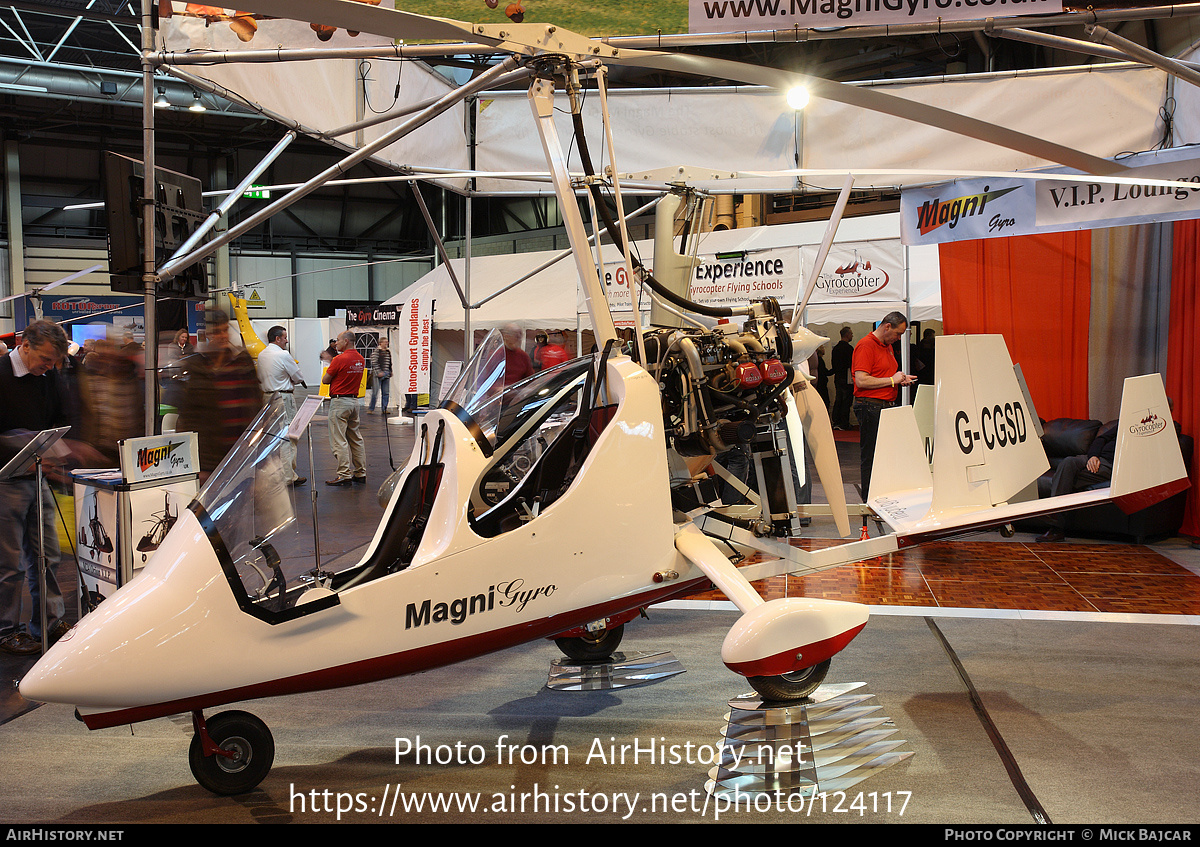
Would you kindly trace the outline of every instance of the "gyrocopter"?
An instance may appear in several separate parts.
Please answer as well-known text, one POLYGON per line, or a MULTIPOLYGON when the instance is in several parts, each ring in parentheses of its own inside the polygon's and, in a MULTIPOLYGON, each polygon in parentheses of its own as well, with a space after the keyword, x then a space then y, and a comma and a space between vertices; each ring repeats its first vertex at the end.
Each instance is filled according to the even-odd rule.
MULTIPOLYGON (((776 85, 793 82, 789 74, 680 55, 621 50, 545 25, 476 26, 339 0, 246 0, 249 11, 397 37, 463 39, 511 54, 491 78, 525 67, 533 77, 529 97, 584 289, 599 350, 506 386, 503 343, 493 334, 478 347, 442 405, 423 417, 411 457, 384 487, 385 510, 359 561, 339 570, 326 570, 302 535, 280 453, 291 424, 280 408, 268 405, 161 542, 140 574, 78 623, 22 679, 19 690, 29 700, 72 705, 91 730, 190 712, 195 730, 189 761, 199 784, 222 795, 249 791, 267 776, 275 745, 263 721, 241 710, 204 715, 222 704, 358 684, 417 672, 538 639, 554 639, 569 657, 585 662, 610 656, 628 623, 647 607, 715 586, 742 612, 723 643, 721 660, 767 700, 799 700, 819 687, 832 660, 868 623, 865 605, 812 598, 762 599, 751 582, 778 574, 815 572, 891 552, 913 543, 1112 499, 1137 509, 1188 485, 1160 377, 1127 380, 1120 415, 1121 432, 1110 489, 1031 502, 1011 502, 1047 465, 1031 404, 1022 392, 1002 340, 994 336, 942 338, 932 423, 919 425, 910 406, 885 411, 878 440, 898 459, 876 470, 865 508, 890 532, 810 552, 788 542, 801 531, 794 484, 805 463, 793 461, 805 438, 830 501, 826 510, 846 539, 850 524, 828 416, 799 366, 821 342, 771 299, 735 307, 702 307, 687 298, 688 260, 659 231, 652 274, 626 254, 631 274, 655 301, 650 327, 640 327, 632 349, 616 346, 617 334, 575 199, 578 186, 594 190, 606 177, 584 153, 585 179, 571 177, 552 121, 556 88, 574 93, 584 75, 595 74, 603 97, 603 62, 635 63, 776 85), (749 455, 754 473, 739 477, 721 458, 735 449, 749 455), (724 502, 721 489, 738 491, 738 504, 724 502)), ((1092 173, 1112 173, 1114 164, 938 110, 828 83, 813 90, 1031 151, 1092 173)), ((609 233, 623 249, 629 240, 617 222, 609 233)))

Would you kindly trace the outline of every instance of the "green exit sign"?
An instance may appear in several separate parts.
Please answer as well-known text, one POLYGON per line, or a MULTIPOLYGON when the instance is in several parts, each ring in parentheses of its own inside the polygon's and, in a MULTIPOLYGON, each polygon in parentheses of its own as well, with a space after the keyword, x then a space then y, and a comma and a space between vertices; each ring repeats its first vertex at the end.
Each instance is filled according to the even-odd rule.
POLYGON ((261 186, 252 185, 249 189, 244 192, 243 197, 253 199, 270 199, 270 190, 261 186))

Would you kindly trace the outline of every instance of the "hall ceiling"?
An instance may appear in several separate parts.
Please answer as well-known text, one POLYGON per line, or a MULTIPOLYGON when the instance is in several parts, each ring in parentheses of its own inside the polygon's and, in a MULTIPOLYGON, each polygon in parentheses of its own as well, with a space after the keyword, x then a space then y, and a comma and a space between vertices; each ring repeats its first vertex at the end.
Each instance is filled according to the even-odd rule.
MULTIPOLYGON (((776 43, 721 45, 683 49, 779 67, 841 81, 922 77, 950 72, 1004 70, 1085 63, 1087 58, 975 33, 948 29, 944 32, 873 37, 868 39, 823 36, 803 43, 776 43)), ((47 61, 67 65, 138 71, 140 0, 11 0, 0 8, 0 56, 29 61, 47 61)), ((1153 49, 1170 52, 1177 41, 1178 20, 1134 20, 1108 28, 1153 49)), ((1127 0, 1100 0, 1077 9, 1112 10, 1159 7, 1184 9, 1185 5, 1127 0)), ((1087 40, 1081 26, 1038 29, 1087 40)), ((647 74, 639 78, 651 84, 656 78, 647 74)), ((1024 18, 1034 27, 1037 18, 1024 18)))
MULTIPOLYGON (((59 146, 94 147, 98 142, 112 150, 141 144, 140 0, 11 0, 0 6, 0 131, 6 138, 41 139, 59 146)), ((989 35, 976 29, 912 32, 867 38, 849 38, 844 33, 812 31, 811 39, 801 42, 722 44, 679 47, 687 51, 782 68, 839 81, 906 79, 951 74, 1017 70, 1112 61, 989 35)), ((273 144, 279 137, 279 125, 206 93, 209 112, 198 115, 180 108, 155 111, 156 143, 164 154, 195 157, 273 144)), ((1148 19, 1131 11, 1127 19, 1106 20, 1105 26, 1123 37, 1169 56, 1184 51, 1200 33, 1193 34, 1195 6, 1102 0, 1089 7, 1097 10, 1180 9, 1188 12, 1172 18, 1148 19)), ((683 79, 629 69, 612 69, 612 84, 642 87, 719 84, 725 80, 683 79)), ((443 60, 444 70, 461 78, 468 70, 482 68, 491 60, 462 56, 443 60)), ((1021 18, 1031 29, 1087 41, 1082 25, 1042 27, 1036 18, 1021 18)), ((174 86, 175 104, 194 95, 188 85, 169 78, 160 84, 174 86)), ((307 141, 296 147, 320 156, 319 142, 307 141)))
MULTIPOLYGON (((101 76, 100 71, 140 73, 140 0, 12 0, 0 7, 0 129, 26 134, 60 126, 93 124, 111 128, 127 123, 137 126, 138 118, 127 110, 140 104, 128 85, 101 76), (53 97, 25 96, 21 79, 35 69, 78 77, 53 97)), ((969 31, 932 32, 867 38, 846 38, 834 33, 813 31, 813 39, 800 43, 754 43, 684 47, 679 49, 776 67, 840 81, 883 80, 1081 64, 1104 60, 969 31)), ((1160 20, 1132 20, 1108 24, 1108 28, 1131 40, 1167 54, 1186 48, 1192 39, 1190 18, 1160 20)), ((272 131, 255 120, 235 129, 211 113, 200 119, 177 110, 161 116, 160 128, 218 138, 272 131)), ((719 83, 723 80, 680 79, 631 69, 615 69, 611 76, 614 85, 650 87, 719 83)), ((1182 6, 1126 0, 1102 0, 1088 7, 1103 10, 1182 6)), ((489 60, 463 57, 445 60, 446 69, 481 67, 489 60)), ((1038 29, 1086 41, 1081 25, 1038 29)), ((231 115, 240 112, 230 104, 211 101, 210 107, 231 115)))

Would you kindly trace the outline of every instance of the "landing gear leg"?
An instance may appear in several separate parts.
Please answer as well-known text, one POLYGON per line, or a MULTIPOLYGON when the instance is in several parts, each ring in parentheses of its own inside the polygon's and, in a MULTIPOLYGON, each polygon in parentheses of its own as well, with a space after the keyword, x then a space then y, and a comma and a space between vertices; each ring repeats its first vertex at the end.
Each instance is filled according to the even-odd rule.
POLYGON ((251 791, 265 778, 272 766, 274 757, 274 741, 265 723, 253 715, 244 711, 232 710, 221 713, 206 721, 200 710, 192 713, 195 731, 189 752, 189 762, 193 775, 201 786, 218 795, 235 795, 251 791))

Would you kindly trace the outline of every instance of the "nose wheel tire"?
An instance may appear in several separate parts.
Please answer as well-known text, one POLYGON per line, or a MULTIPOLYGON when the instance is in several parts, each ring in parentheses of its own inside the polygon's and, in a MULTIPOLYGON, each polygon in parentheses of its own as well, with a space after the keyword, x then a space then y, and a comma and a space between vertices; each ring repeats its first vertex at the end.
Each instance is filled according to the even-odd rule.
POLYGON ((747 680, 755 691, 766 701, 789 702, 802 700, 815 692, 824 680, 830 666, 830 659, 792 673, 773 676, 748 677, 747 680))
POLYGON ((235 710, 221 713, 206 721, 208 737, 218 750, 206 754, 204 741, 199 731, 194 735, 189 750, 189 764, 197 782, 212 793, 220 795, 237 795, 253 790, 266 776, 272 767, 275 749, 272 735, 263 721, 249 713, 235 710))
POLYGON ((568 659, 584 664, 610 661, 613 653, 620 644, 623 636, 623 624, 612 628, 603 630, 583 636, 574 636, 555 639, 555 643, 568 659))

